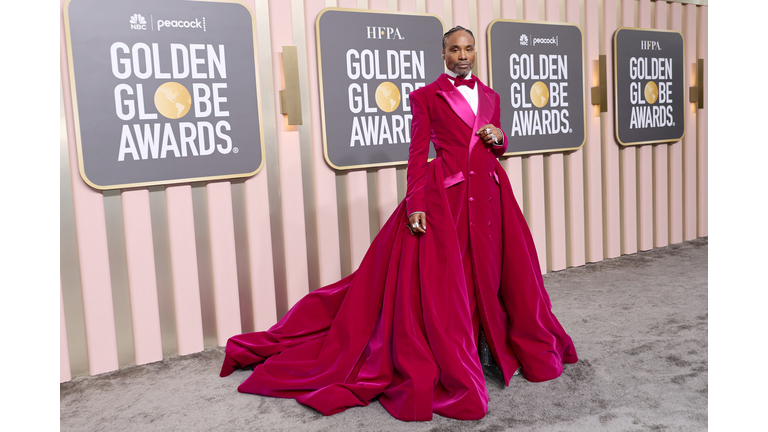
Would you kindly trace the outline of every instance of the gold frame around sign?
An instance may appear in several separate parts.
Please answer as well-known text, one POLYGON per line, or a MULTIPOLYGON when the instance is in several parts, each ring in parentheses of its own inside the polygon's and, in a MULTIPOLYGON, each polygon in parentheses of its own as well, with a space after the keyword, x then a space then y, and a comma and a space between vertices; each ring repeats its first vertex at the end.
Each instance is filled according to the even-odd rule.
POLYGON ((440 22, 444 33, 445 29, 445 24, 438 15, 429 13, 415 13, 395 11, 383 11, 332 7, 328 7, 320 11, 315 21, 316 45, 317 51, 318 71, 320 95, 321 117, 322 136, 323 144, 323 154, 327 164, 337 171, 349 171, 357 169, 376 167, 386 167, 407 165, 408 161, 354 165, 340 167, 332 163, 329 158, 327 151, 328 147, 327 145, 325 113, 323 79, 321 50, 319 28, 319 21, 322 15, 329 11, 341 11, 363 13, 386 14, 431 17, 437 18, 440 22))
POLYGON ((637 142, 623 143, 619 137, 619 131, 618 114, 619 110, 618 103, 618 74, 617 67, 618 63, 617 54, 617 39, 618 35, 621 30, 626 30, 647 31, 665 33, 676 33, 680 35, 683 42, 683 82, 683 88, 685 89, 685 42, 684 36, 680 31, 657 29, 652 29, 633 27, 619 27, 614 34, 613 41, 613 69, 614 91, 613 99, 614 103, 614 125, 616 142, 625 147, 659 143, 670 143, 682 140, 686 133, 687 113, 685 109, 685 91, 683 89, 683 133, 679 138, 637 142))
POLYGON ((580 32, 581 36, 582 72, 582 88, 583 110, 583 123, 584 139, 579 146, 571 148, 563 148, 516 152, 507 152, 502 156, 513 156, 539 154, 550 154, 554 153, 574 151, 583 147, 586 141, 587 135, 587 115, 588 113, 586 95, 586 69, 584 37, 584 33, 579 25, 573 23, 563 22, 535 21, 512 19, 494 19, 489 25, 487 31, 488 44, 489 86, 493 88, 492 50, 491 31, 494 24, 498 22, 513 22, 535 24, 539 24, 576 27, 580 32))
POLYGON ((238 0, 186 0, 213 3, 234 3, 239 4, 249 11, 251 18, 254 54, 255 72, 261 152, 261 162, 254 172, 229 175, 225 175, 154 181, 137 183, 130 183, 106 186, 97 185, 88 179, 84 171, 79 118, 79 114, 77 105, 76 88, 72 52, 68 6, 74 0, 67 0, 63 6, 64 20, 64 26, 66 42, 73 117, 76 139, 78 158, 78 167, 82 179, 92 188, 103 191, 109 190, 145 187, 157 185, 170 185, 190 183, 204 181, 211 181, 251 177, 257 174, 265 164, 265 149, 262 116, 262 107, 257 38, 255 19, 253 11, 242 1, 238 0))

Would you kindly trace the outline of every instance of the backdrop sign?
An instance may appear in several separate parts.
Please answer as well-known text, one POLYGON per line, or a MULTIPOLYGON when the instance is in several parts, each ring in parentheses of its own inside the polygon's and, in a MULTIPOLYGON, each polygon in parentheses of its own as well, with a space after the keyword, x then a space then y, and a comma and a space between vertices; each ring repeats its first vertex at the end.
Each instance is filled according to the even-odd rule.
MULTIPOLYGON (((409 93, 434 81, 444 70, 444 63, 441 57, 441 43, 443 32, 443 23, 437 16, 428 14, 411 14, 328 8, 319 13, 316 23, 318 62, 319 66, 324 152, 327 163, 335 169, 340 170, 376 166, 407 164, 410 141, 411 114, 409 93)), ((430 150, 430 157, 434 157, 434 150, 430 150)))
POLYGON ((97 0, 69 0, 65 6, 65 27, 81 177, 98 190, 250 176, 260 169, 263 159, 263 138, 260 123, 254 18, 249 9, 240 3, 170 0, 154 1, 108 2, 97 0))
POLYGON ((614 38, 616 113, 616 138, 621 145, 635 145, 681 140, 685 131, 684 82, 684 47, 682 33, 673 31, 653 30, 642 30, 631 28, 621 28, 616 31, 614 38))
POLYGON ((501 113, 501 126, 510 140, 507 155, 554 152, 577 149, 584 144, 586 137, 583 37, 580 28, 574 24, 560 23, 530 22, 515 20, 494 20, 488 27, 490 86, 500 95, 501 113))

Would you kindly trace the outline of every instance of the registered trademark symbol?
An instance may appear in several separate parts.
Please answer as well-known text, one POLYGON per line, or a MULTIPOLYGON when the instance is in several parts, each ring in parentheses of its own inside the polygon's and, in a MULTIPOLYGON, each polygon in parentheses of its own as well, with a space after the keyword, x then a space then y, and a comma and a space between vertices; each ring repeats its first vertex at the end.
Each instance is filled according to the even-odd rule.
POLYGON ((234 147, 233 149, 233 153, 237 153, 239 152, 239 148, 238 147, 234 147))
POLYGON ((569 128, 569 133, 572 133, 573 131, 572 127, 570 130, 569 128))
POLYGON ((673 126, 675 126, 675 123, 673 122, 670 124, 673 126))

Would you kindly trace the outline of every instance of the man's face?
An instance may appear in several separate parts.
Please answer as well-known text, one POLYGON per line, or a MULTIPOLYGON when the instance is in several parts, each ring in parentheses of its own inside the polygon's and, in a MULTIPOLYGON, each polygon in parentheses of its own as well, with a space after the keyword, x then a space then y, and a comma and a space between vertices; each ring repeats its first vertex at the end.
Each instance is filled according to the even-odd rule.
POLYGON ((460 30, 449 35, 445 42, 443 49, 443 57, 445 61, 447 69, 453 71, 458 75, 464 77, 469 74, 475 61, 474 38, 466 31, 460 30))

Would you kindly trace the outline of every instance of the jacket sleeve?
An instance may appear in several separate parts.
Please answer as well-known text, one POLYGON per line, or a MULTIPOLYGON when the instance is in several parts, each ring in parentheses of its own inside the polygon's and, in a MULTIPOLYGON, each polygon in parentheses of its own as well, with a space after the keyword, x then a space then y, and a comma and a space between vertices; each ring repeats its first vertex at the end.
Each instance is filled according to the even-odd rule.
POLYGON ((500 123, 500 98, 497 93, 495 95, 496 103, 494 113, 492 117, 492 124, 496 127, 500 129, 504 135, 503 139, 502 144, 497 146, 495 145, 491 147, 493 153, 496 158, 501 157, 507 150, 509 142, 509 139, 505 131, 501 128, 500 123))
POLYGON ((411 129, 411 140, 410 144, 407 171, 406 210, 409 215, 415 212, 426 212, 424 197, 424 186, 427 168, 428 156, 431 133, 431 122, 427 105, 422 93, 414 90, 409 96, 412 114, 411 129))

